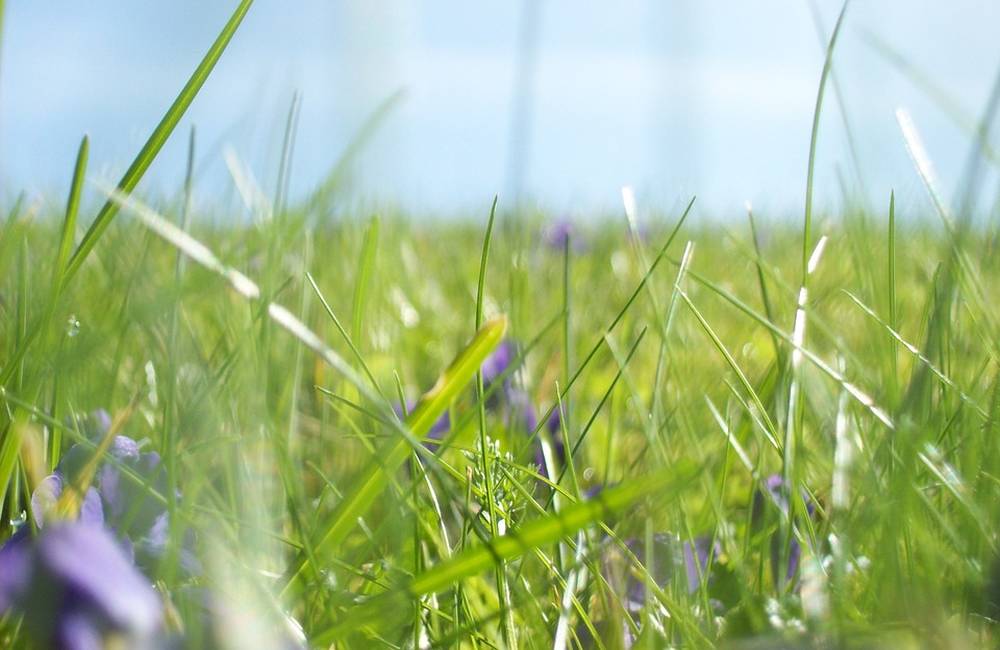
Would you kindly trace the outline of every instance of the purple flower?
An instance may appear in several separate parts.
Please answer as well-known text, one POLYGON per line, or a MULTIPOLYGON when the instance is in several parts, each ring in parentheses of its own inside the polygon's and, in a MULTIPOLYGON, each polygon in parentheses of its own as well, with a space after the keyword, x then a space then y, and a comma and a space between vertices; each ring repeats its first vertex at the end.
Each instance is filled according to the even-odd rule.
MULTIPOLYGON (((49 514, 56 504, 64 489, 64 477, 58 472, 48 476, 37 485, 31 497, 31 510, 36 526, 40 528, 44 526, 49 514)), ((83 522, 99 525, 104 524, 104 513, 100 495, 94 487, 88 487, 78 514, 78 519, 83 522)))
MULTIPOLYGON (((516 348, 513 342, 504 339, 483 362, 480 370, 483 376, 484 387, 488 388, 507 371, 516 356, 516 348)), ((509 387, 509 376, 505 382, 505 386, 509 387)))
POLYGON ((533 434, 537 426, 537 414, 530 397, 524 390, 513 388, 507 393, 506 401, 508 420, 508 427, 515 427, 519 423, 526 434, 533 434))
MULTIPOLYGON (((97 482, 109 524, 120 532, 134 539, 141 539, 153 530, 159 520, 167 515, 165 506, 146 489, 124 475, 119 465, 105 462, 99 471, 97 482)), ((167 490, 167 479, 165 470, 156 452, 140 453, 137 443, 130 438, 117 435, 109 451, 110 456, 145 480, 147 484, 163 495, 167 490)))
POLYGON ((583 237, 579 235, 573 223, 570 219, 564 217, 550 224, 543 232, 543 239, 545 244, 551 248, 560 251, 564 250, 568 242, 574 252, 583 252, 586 248, 586 243, 583 237))
MULTIPOLYGON (((601 555, 601 572, 608 585, 622 598, 622 607, 636 624, 641 624, 643 609, 658 602, 656 597, 649 592, 645 574, 634 567, 630 554, 643 564, 654 584, 661 589, 666 589, 674 578, 685 579, 689 594, 696 592, 704 582, 710 580, 709 567, 712 556, 720 552, 717 544, 713 545, 710 537, 700 536, 691 541, 681 542, 674 534, 658 533, 652 536, 652 546, 647 548, 644 539, 632 538, 625 540, 626 552, 615 542, 606 537, 601 555)), ((635 640, 628 624, 616 628, 624 647, 631 647, 635 640)), ((713 608, 721 608, 721 603, 713 602, 713 608)))
MULTIPOLYGON (((167 492, 167 475, 157 452, 141 452, 139 444, 132 438, 118 435, 112 441, 106 455, 115 462, 103 458, 83 500, 79 517, 85 523, 103 524, 116 534, 125 551, 134 556, 141 567, 151 567, 162 557, 167 545, 169 533, 169 518, 165 505, 151 493, 151 489, 162 495, 167 492), (142 479, 141 484, 123 472, 123 467, 142 479)), ((40 528, 45 525, 48 513, 66 487, 79 479, 79 474, 95 453, 93 445, 77 444, 67 450, 53 474, 47 477, 36 487, 31 500, 33 517, 40 528)), ((80 428, 96 445, 110 428, 110 419, 106 411, 98 410, 80 422, 80 428)), ((180 554, 181 567, 188 573, 196 573, 201 569, 191 549, 194 541, 189 535, 180 554)))
POLYGON ((688 585, 688 592, 693 593, 699 590, 703 581, 707 576, 708 567, 712 557, 718 550, 718 544, 713 545, 710 536, 699 536, 692 541, 688 541, 683 544, 684 563, 688 585))
MULTIPOLYGON (((564 467, 566 462, 566 452, 564 444, 561 437, 552 437, 552 450, 554 458, 559 468, 564 467)), ((535 463, 539 466, 541 475, 551 480, 545 460, 544 452, 540 440, 535 444, 535 463)))
MULTIPOLYGON (((782 568, 781 553, 783 544, 783 540, 779 531, 775 531, 771 537, 770 548, 771 571, 773 580, 776 585, 791 582, 796 576, 801 559, 802 549, 800 544, 794 536, 790 540, 787 557, 787 564, 782 568)), ((772 474, 764 480, 764 492, 759 492, 754 496, 751 520, 759 525, 765 511, 768 506, 788 515, 789 507, 788 496, 783 477, 778 474, 772 474)), ((806 504, 808 514, 812 516, 815 510, 815 504, 804 490, 802 496, 806 504)))
MULTIPOLYGON (((560 408, 556 404, 545 423, 545 427, 551 440, 553 455, 559 467, 565 467, 567 455, 562 433, 560 408)), ((544 459, 544 454, 540 443, 536 445, 536 462, 538 462, 542 470, 543 475, 549 478, 544 459)))
MULTIPOLYGON (((507 428, 520 428, 528 435, 533 435, 538 427, 538 414, 527 391, 516 388, 510 388, 505 394, 505 406, 507 414, 507 428)), ((565 447, 563 443, 559 421, 558 409, 554 409, 546 422, 546 429, 550 434, 555 460, 561 468, 565 463, 565 447)), ((542 476, 550 478, 547 465, 545 461, 541 439, 537 436, 534 440, 534 461, 542 476)))
POLYGON ((556 404, 553 409, 546 423, 546 428, 550 435, 555 436, 561 436, 562 430, 561 412, 558 404, 556 404))
POLYGON ((0 614, 12 609, 24 615, 25 629, 39 647, 56 647, 77 650, 104 648, 106 640, 113 636, 128 647, 145 647, 151 644, 162 624, 162 610, 159 598, 148 582, 131 563, 120 546, 105 528, 91 522, 76 521, 72 522, 53 522, 44 528, 36 539, 32 539, 23 528, 0 549, 0 614))
MULTIPOLYGON (((424 441, 424 446, 432 452, 437 450, 438 445, 430 440, 441 440, 450 430, 450 415, 448 410, 445 410, 434 423, 428 433, 428 441, 424 441)), ((400 404, 393 404, 393 409, 397 416, 401 419, 405 418, 403 410, 400 404)), ((416 406, 416 402, 408 401, 406 410, 406 414, 411 413, 416 406)))

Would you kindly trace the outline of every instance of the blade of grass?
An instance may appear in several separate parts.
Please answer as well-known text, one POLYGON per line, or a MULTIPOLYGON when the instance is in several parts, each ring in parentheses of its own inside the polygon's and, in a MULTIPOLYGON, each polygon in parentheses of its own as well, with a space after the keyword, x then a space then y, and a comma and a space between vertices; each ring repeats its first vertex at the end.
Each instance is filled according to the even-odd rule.
POLYGON ((54 273, 53 286, 57 287, 69 259, 74 242, 77 218, 80 202, 81 193, 86 171, 89 152, 89 138, 84 136, 80 145, 77 156, 69 194, 54 273))
POLYGON ((611 322, 604 330, 600 338, 596 341, 587 354, 571 375, 555 403, 546 410, 539 418, 535 431, 531 432, 530 437, 533 441, 559 404, 563 402, 571 389, 601 348, 606 342, 606 336, 616 328, 649 281, 654 272, 666 255, 667 251, 690 213, 696 198, 692 197, 667 239, 635 288, 611 322))
MULTIPOLYGON (((821 371, 843 387, 853 399, 859 403, 877 419, 890 429, 894 429, 895 425, 885 410, 877 404, 871 396, 852 383, 848 381, 844 375, 833 368, 808 348, 801 348, 802 355, 821 371)), ((793 340, 792 335, 782 330, 741 300, 715 283, 694 271, 689 271, 689 275, 699 283, 707 288, 756 322, 774 333, 785 342, 792 344, 793 340)), ((689 302, 686 296, 681 296, 689 302)))
POLYGON ((363 318, 367 295, 375 262, 379 238, 380 224, 379 216, 375 215, 371 220, 365 232, 363 244, 358 266, 358 274, 355 284, 352 305, 352 339, 358 344, 361 339, 363 318))
MULTIPOLYGON (((486 496, 486 505, 489 516, 489 531, 492 539, 500 533, 492 468, 493 462, 491 447, 487 431, 484 394, 484 382, 481 369, 476 372, 476 390, 478 401, 480 464, 486 496)), ((507 580, 505 564, 501 561, 496 564, 495 571, 500 608, 503 639, 507 646, 516 649, 518 644, 512 616, 510 588, 507 580)), ((486 274, 489 254, 498 201, 498 196, 494 196, 484 237, 480 262, 476 303, 475 326, 478 331, 482 324, 486 274)))
POLYGON ((827 47, 816 100, 811 131, 807 173, 802 252, 802 286, 807 286, 807 272, 808 260, 812 246, 811 240, 812 222, 812 211, 815 161, 821 112, 826 85, 832 69, 832 59, 834 50, 850 0, 845 0, 837 19, 827 47))
POLYGON ((908 341, 895 329, 878 316, 874 310, 849 291, 843 292, 868 316, 881 326, 890 336, 923 365, 945 386, 955 391, 961 400, 981 416, 985 422, 988 418, 988 412, 981 406, 960 386, 935 365, 932 360, 923 353, 914 345, 908 341))
MULTIPOLYGON (((685 291, 678 287, 678 294, 695 317, 703 330, 716 348, 722 355, 730 369, 736 374, 737 378, 756 408, 765 426, 766 438, 775 450, 781 452, 781 446, 778 441, 780 436, 776 427, 756 391, 745 374, 719 337, 697 307, 692 302, 685 291)), ((690 271, 691 277, 696 277, 694 273, 690 271)))
MULTIPOLYGON (((253 0, 241 0, 231 16, 191 76, 148 139, 117 185, 118 192, 126 195, 132 192, 142 178, 205 82, 228 45, 252 5, 253 0)), ((62 286, 69 282, 82 265, 119 210, 120 203, 109 198, 101 209, 71 258, 62 279, 62 286)))
POLYGON ((293 94, 287 117, 279 165, 273 209, 273 213, 278 216, 284 213, 286 207, 291 177, 291 168, 295 145, 299 117, 301 110, 301 94, 296 90, 293 94))

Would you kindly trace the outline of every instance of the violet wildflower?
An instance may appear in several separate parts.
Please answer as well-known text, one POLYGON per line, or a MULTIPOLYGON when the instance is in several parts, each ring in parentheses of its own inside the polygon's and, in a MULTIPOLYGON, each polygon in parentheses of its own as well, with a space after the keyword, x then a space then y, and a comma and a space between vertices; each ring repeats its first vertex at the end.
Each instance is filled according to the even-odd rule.
MULTIPOLYGON (((538 414, 528 393, 520 389, 512 388, 506 392, 507 427, 512 428, 520 428, 528 435, 535 435, 538 428, 538 414)), ((555 460, 560 468, 565 464, 565 447, 562 439, 558 409, 554 409, 546 421, 545 428, 550 437, 555 460)), ((534 461, 542 476, 549 478, 548 466, 546 462, 541 438, 537 435, 534 439, 534 461)))
MULTIPOLYGON (((37 485, 31 496, 31 511, 36 526, 40 528, 45 525, 49 514, 55 506, 65 487, 65 479, 58 469, 56 473, 48 476, 37 485)), ((104 524, 104 510, 100 495, 94 487, 88 487, 81 504, 78 519, 83 522, 99 525, 104 524)))
POLYGON ((25 630, 39 647, 56 647, 74 650, 97 650, 112 641, 118 647, 149 647, 162 626, 162 608, 159 598, 147 580, 132 564, 121 547, 104 527, 91 522, 76 521, 72 522, 52 522, 42 530, 36 539, 32 539, 24 527, 0 549, 0 615, 11 609, 24 615, 25 630))
MULTIPOLYGON (((509 340, 503 340, 483 362, 480 371, 482 374, 484 387, 488 388, 494 384, 500 377, 505 375, 516 356, 516 348, 513 342, 509 340)), ((509 375, 504 378, 504 389, 510 389, 510 380, 509 375)))
POLYGON ((545 244, 550 248, 561 251, 569 244, 574 252, 583 252, 586 248, 586 243, 583 237, 579 235, 572 221, 567 218, 562 218, 549 225, 543 232, 543 239, 545 244))
MULTIPOLYGON (((557 405, 550 414, 545 423, 545 428, 550 438, 554 458, 560 468, 565 466, 567 453, 562 433, 560 410, 557 405)), ((536 445, 536 461, 541 468, 543 474, 546 478, 550 478, 547 471, 544 459, 544 455, 540 441, 536 445)))
MULTIPOLYGON (((152 494, 151 489, 163 495, 167 492, 167 473, 156 452, 142 452, 134 439, 119 434, 112 440, 107 452, 108 459, 103 459, 84 497, 79 517, 82 522, 103 524, 116 534, 124 548, 143 567, 151 567, 163 556, 168 542, 169 520, 166 506, 152 494), (142 484, 123 472, 122 468, 141 478, 142 484)), ((94 452, 93 445, 76 444, 66 452, 53 474, 47 477, 36 487, 31 500, 33 515, 38 526, 45 524, 48 513, 67 485, 75 481, 94 452)), ((99 410, 89 415, 80 428, 96 444, 110 429, 110 418, 106 411, 99 410)), ((190 547, 194 541, 188 537, 180 554, 181 567, 188 573, 197 573, 200 568, 190 547)))
POLYGON ((537 426, 537 413, 529 395, 525 391, 515 388, 508 391, 507 396, 506 403, 508 414, 508 427, 516 427, 519 423, 521 428, 527 434, 533 434, 537 426))
MULTIPOLYGON (((781 572, 782 565, 781 552, 783 541, 779 532, 775 531, 771 538, 770 551, 771 568, 772 578, 776 585, 791 582, 797 574, 802 554, 802 549, 798 540, 793 536, 790 541, 787 557, 787 563, 781 572)), ((751 518, 755 523, 760 522, 766 507, 776 508, 784 516, 788 516, 789 508, 787 491, 783 477, 778 474, 772 474, 765 479, 764 484, 765 493, 759 492, 754 496, 752 514, 751 518)), ((806 503, 807 513, 811 516, 815 510, 815 504, 803 490, 802 497, 806 503)))
POLYGON ((684 564, 688 585, 688 592, 693 593, 699 590, 707 574, 709 565, 718 548, 718 544, 713 545, 710 537, 704 535, 683 543, 684 564))
MULTIPOLYGON (((445 410, 439 418, 433 424, 427 435, 428 440, 423 443, 426 448, 433 452, 437 450, 438 446, 434 441, 441 440, 450 430, 450 415, 448 410, 445 410)), ((406 417, 400 404, 394 403, 393 410, 400 419, 406 417)), ((411 413, 416 406, 416 402, 408 401, 406 410, 406 414, 411 413)))

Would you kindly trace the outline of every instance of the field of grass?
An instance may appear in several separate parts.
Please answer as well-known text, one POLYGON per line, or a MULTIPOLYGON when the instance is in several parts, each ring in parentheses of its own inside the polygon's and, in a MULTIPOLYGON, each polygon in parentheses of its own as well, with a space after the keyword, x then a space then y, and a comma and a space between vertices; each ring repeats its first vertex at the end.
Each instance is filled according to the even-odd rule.
MULTIPOLYGON (((575 229, 565 243, 540 218, 497 223, 479 287, 485 224, 425 225, 394 217, 318 223, 315 211, 289 209, 255 225, 191 229, 228 266, 259 282, 263 298, 250 301, 133 218, 115 224, 54 307, 48 301, 60 235, 55 220, 12 216, 2 229, 3 333, 11 357, 32 330, 38 338, 19 362, 6 394, 7 432, 23 445, 4 497, 5 520, 22 521, 29 493, 82 431, 70 417, 104 407, 123 422, 121 431, 161 454, 174 493, 138 480, 170 509, 171 538, 200 557, 199 572, 180 571, 178 554, 169 554, 151 569, 160 594, 184 613, 191 589, 209 590, 238 612, 223 630, 239 639, 247 623, 291 615, 318 646, 340 639, 359 644, 548 646, 561 629, 567 644, 619 647, 633 638, 694 646, 750 638, 974 646, 994 638, 988 590, 995 554, 1000 457, 997 447, 996 324, 991 288, 998 274, 991 236, 969 235, 953 268, 937 227, 900 227, 890 242, 883 219, 853 215, 822 223, 824 246, 811 274, 800 349, 792 345, 801 267, 800 234, 786 225, 739 226, 673 229, 681 215, 663 216, 632 237, 623 218, 575 229), (474 365, 453 366, 449 398, 426 403, 451 415, 441 447, 401 446, 391 404, 414 403, 461 352, 481 359, 502 337, 514 352, 484 400, 476 400, 474 365), (318 354, 268 315, 267 302, 284 305, 330 348, 318 354), (684 546, 694 541, 713 550, 707 563, 693 563, 684 546), (525 409, 537 409, 540 425, 529 431, 525 409), (553 444, 548 463, 538 464, 536 449, 553 444), (352 371, 346 375, 326 361, 331 352, 352 371), (477 319, 493 329, 474 341, 477 319), (560 422, 543 417, 561 404, 560 422), (557 442, 577 453, 559 457, 557 442)), ((419 408, 406 421, 413 436, 423 439, 437 414, 418 421, 419 408)), ((165 205, 161 218, 179 221, 182 207, 165 205)))
MULTIPOLYGON (((677 213, 608 214, 568 225, 546 214, 483 202, 481 212, 462 222, 429 222, 394 213, 374 216, 323 191, 301 201, 266 195, 242 178, 248 221, 191 207, 191 181, 171 200, 131 194, 239 22, 229 26, 95 219, 78 202, 88 160, 84 141, 70 198, 17 202, 0 225, 0 511, 0 646, 49 647, 95 635, 110 647, 511 647, 991 647, 999 641, 1000 318, 996 229, 941 212, 896 217, 893 205, 808 213, 804 226, 754 217, 706 226, 677 213)), ((906 133, 918 168, 933 187, 913 133, 906 133)))

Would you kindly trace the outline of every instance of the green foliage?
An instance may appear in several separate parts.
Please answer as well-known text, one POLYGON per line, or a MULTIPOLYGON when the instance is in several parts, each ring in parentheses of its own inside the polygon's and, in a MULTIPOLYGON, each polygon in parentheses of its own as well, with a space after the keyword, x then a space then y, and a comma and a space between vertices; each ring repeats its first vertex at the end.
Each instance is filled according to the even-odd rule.
MULTIPOLYGON (((137 404, 126 429, 176 464, 175 540, 192 530, 207 564, 224 564, 269 597, 254 606, 295 617, 312 640, 362 646, 373 642, 500 643, 506 607, 515 644, 550 645, 561 623, 569 646, 596 633, 609 648, 630 637, 698 646, 745 637, 909 641, 932 635, 942 644, 975 645, 993 637, 988 587, 995 556, 1000 453, 996 440, 997 372, 993 305, 963 299, 963 278, 937 333, 926 331, 936 304, 935 270, 949 253, 935 227, 895 219, 891 231, 853 221, 854 215, 816 222, 829 241, 809 283, 808 328, 797 375, 801 395, 795 477, 805 496, 787 518, 764 500, 765 518, 756 518, 765 477, 782 470, 797 303, 798 232, 756 218, 755 229, 686 226, 681 232, 692 243, 680 273, 682 237, 673 237, 676 218, 650 218, 648 243, 631 241, 624 226, 608 220, 577 231, 588 247, 574 254, 568 277, 564 255, 532 237, 513 242, 498 228, 482 255, 483 230, 469 225, 427 225, 390 213, 376 221, 342 211, 335 222, 316 223, 308 208, 292 205, 280 217, 285 231, 275 246, 268 225, 211 227, 194 218, 193 235, 229 268, 253 277, 265 258, 275 291, 248 301, 211 270, 188 264, 178 276, 174 246, 149 236, 129 203, 123 220, 109 226, 99 262, 82 267, 72 289, 53 307, 35 299, 65 259, 64 219, 7 220, 0 241, 21 241, 24 254, 2 256, 5 303, 0 329, 11 359, 24 327, 51 307, 53 323, 79 322, 37 343, 17 374, 28 393, 11 388, 4 397, 24 441, 5 514, 16 520, 43 468, 78 435, 62 425, 62 416, 105 406, 115 414, 137 404), (475 391, 475 371, 503 336, 519 343, 520 368, 506 376, 543 415, 562 404, 575 413, 560 433, 574 455, 572 470, 542 477, 533 452, 542 431, 527 431, 497 385, 475 391), (353 373, 343 374, 297 337, 274 328, 266 300, 285 304, 353 373), (683 544, 704 536, 717 547, 700 587, 690 592, 684 579, 683 544), (791 581, 776 579, 774 569, 795 545, 803 550, 799 571, 791 581), (451 416, 451 431, 433 451, 419 444, 443 412, 451 416), (389 407, 398 385, 407 399, 427 394, 400 423, 389 407), (622 604, 635 583, 646 585, 645 605, 633 615, 622 604), (856 248, 889 272, 870 274, 849 262, 856 248), (928 377, 918 401, 906 389, 921 367, 928 377), (520 315, 508 326, 488 319, 504 312, 520 315), (599 485, 617 486, 590 500, 583 493, 599 485), (312 250, 356 251, 353 255, 316 256, 312 250), (916 341, 939 339, 930 357, 916 341), (487 326, 473 338, 478 308, 487 326), (532 281, 523 287, 513 280, 526 270, 532 281), (502 565, 506 596, 496 579, 502 565), (572 296, 568 319, 563 292, 572 296)), ((995 281, 990 232, 968 234, 960 274, 974 271, 983 287, 995 281)), ((164 565, 158 578, 166 594, 187 584, 177 570, 164 565)), ((515 231, 540 233, 544 222, 524 214, 515 231)), ((184 205, 167 203, 161 214, 179 220, 184 205)), ((213 587, 222 579, 209 572, 199 582, 213 587)))
MULTIPOLYGON (((709 647, 719 644, 972 647, 996 645, 1000 598, 997 505, 1000 501, 1000 310, 990 289, 1000 281, 995 228, 952 215, 940 196, 911 121, 902 113, 905 140, 942 222, 898 211, 893 193, 886 213, 850 208, 837 215, 814 211, 812 196, 821 109, 843 11, 827 45, 811 135, 803 229, 750 216, 748 226, 688 224, 693 198, 683 211, 620 224, 615 215, 582 224, 558 247, 544 240, 547 215, 493 205, 483 220, 437 224, 390 211, 376 217, 342 199, 351 162, 402 95, 387 99, 306 201, 287 195, 300 99, 289 110, 274 200, 257 202, 252 225, 192 213, 194 131, 182 200, 147 206, 132 194, 222 54, 252 2, 243 0, 74 249, 90 144, 82 139, 64 212, 28 211, 20 200, 0 226, 0 418, 0 540, 30 523, 31 492, 71 445, 82 441, 78 416, 102 406, 116 415, 114 427, 160 453, 167 470, 166 492, 127 470, 124 477, 170 511, 170 550, 151 575, 177 630, 199 639, 192 588, 203 588, 249 619, 296 627, 317 647, 709 647), (506 339, 513 359, 498 378, 481 369, 506 339), (186 539, 205 569, 194 575, 180 567, 186 539)), ((16 615, 0 619, 0 646, 24 642, 16 615)), ((985 126, 975 131, 979 156, 994 162, 985 126)), ((88 480, 112 437, 107 436, 88 465, 88 480)), ((237 648, 245 630, 222 629, 237 648)))

